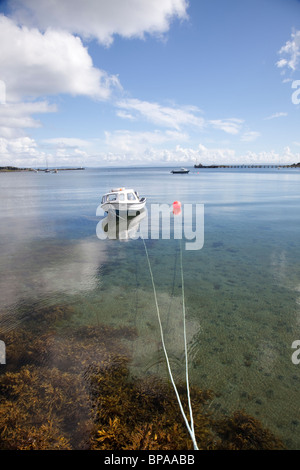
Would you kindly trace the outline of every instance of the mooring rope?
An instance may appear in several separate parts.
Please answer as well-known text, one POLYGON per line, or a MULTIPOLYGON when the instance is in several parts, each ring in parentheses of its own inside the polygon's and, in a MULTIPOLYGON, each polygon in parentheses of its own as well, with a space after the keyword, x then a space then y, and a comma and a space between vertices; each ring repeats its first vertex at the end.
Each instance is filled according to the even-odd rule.
POLYGON ((194 435, 194 425, 192 408, 190 396, 189 381, 189 374, 188 369, 189 371, 188 362, 187 340, 186 329, 186 321, 185 304, 184 281, 183 271, 182 250, 182 244, 181 240, 179 240, 180 246, 180 263, 181 277, 182 293, 182 297, 183 319, 183 324, 184 338, 185 352, 186 374, 186 379, 187 393, 191 425, 191 429, 194 435))
POLYGON ((187 391, 190 414, 191 424, 189 422, 184 411, 182 404, 172 373, 168 355, 165 344, 164 336, 160 314, 157 297, 153 274, 152 270, 149 256, 148 252, 144 238, 140 232, 142 238, 146 254, 153 290, 158 319, 160 330, 162 345, 167 365, 170 378, 175 392, 180 409, 188 431, 191 437, 193 444, 195 450, 199 450, 197 444, 194 430, 194 426, 191 403, 190 398, 190 394, 188 378, 188 371, 187 348, 186 336, 185 317, 185 308, 184 289, 183 278, 182 255, 182 248, 181 251, 181 271, 183 303, 184 330, 185 353, 186 359, 186 371, 187 391))

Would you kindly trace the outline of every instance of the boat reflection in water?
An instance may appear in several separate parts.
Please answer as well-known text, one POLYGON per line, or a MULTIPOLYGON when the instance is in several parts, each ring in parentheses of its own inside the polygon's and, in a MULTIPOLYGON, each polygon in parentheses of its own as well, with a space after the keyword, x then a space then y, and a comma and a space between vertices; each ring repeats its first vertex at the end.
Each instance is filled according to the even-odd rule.
POLYGON ((131 239, 139 238, 140 233, 139 235, 138 231, 140 226, 141 221, 145 218, 147 214, 147 210, 145 208, 141 210, 136 212, 136 215, 131 215, 125 212, 122 212, 118 214, 112 211, 108 212, 107 214, 97 226, 97 234, 98 238, 103 239, 118 239, 122 241, 127 241, 131 239))

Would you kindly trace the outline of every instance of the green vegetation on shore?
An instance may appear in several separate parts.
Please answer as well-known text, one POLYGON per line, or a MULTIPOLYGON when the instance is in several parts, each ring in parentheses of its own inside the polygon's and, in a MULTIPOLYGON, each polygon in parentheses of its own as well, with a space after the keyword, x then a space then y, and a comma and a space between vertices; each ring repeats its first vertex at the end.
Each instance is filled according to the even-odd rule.
MULTIPOLYGON (((4 167, 0 167, 0 172, 26 172, 30 171, 39 172, 43 172, 47 171, 49 172, 58 171, 55 169, 51 169, 40 168, 36 169, 32 168, 20 168, 12 166, 2 166, 4 167)), ((74 170, 83 170, 86 168, 82 167, 74 168, 76 167, 72 168, 59 168, 59 171, 74 170)))
POLYGON ((5 172, 22 171, 34 171, 30 168, 20 168, 12 166, 2 166, 4 167, 0 167, 0 172, 5 172))

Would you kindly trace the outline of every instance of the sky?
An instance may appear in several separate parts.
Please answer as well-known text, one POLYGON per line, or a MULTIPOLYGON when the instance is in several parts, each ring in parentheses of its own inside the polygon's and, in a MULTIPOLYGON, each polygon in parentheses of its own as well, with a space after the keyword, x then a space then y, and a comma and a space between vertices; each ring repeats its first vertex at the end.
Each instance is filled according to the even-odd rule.
POLYGON ((0 166, 41 167, 82 166, 86 167, 137 166, 188 166, 196 164, 283 164, 300 162, 300 0, 26 0, 0 0, 0 166))

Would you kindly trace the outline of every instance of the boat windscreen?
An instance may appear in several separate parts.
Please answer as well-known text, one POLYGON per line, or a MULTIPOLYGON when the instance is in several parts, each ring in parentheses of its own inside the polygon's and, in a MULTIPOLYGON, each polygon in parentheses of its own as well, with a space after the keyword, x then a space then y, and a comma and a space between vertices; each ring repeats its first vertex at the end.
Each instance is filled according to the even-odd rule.
POLYGON ((129 201, 136 200, 136 195, 133 193, 128 193, 127 196, 127 198, 129 201))

